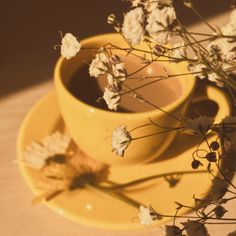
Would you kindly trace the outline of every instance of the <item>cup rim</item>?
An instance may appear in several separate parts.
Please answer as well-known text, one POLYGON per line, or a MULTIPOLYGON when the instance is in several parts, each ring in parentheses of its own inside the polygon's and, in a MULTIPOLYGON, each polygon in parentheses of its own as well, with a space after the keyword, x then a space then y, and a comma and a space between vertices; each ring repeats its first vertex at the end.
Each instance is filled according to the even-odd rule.
MULTIPOLYGON (((88 111, 96 112, 96 114, 100 114, 105 116, 116 116, 133 117, 146 116, 151 117, 159 115, 160 116, 164 114, 160 109, 156 108, 149 111, 137 112, 118 112, 110 110, 104 110, 90 105, 80 100, 71 94, 65 85, 61 76, 61 69, 66 59, 60 56, 58 60, 54 69, 54 79, 55 85, 62 89, 69 100, 74 104, 88 111)), ((196 79, 191 74, 187 77, 192 77, 189 80, 191 83, 188 88, 186 88, 180 96, 172 102, 166 105, 161 107, 161 109, 169 113, 183 103, 192 93, 194 89, 196 83, 196 79)), ((86 45, 92 42, 97 41, 101 41, 103 38, 105 43, 110 38, 121 36, 117 33, 108 33, 106 34, 101 34, 89 37, 80 41, 81 48, 86 45)), ((180 62, 182 68, 185 67, 187 68, 187 62, 180 62)), ((68 64, 68 59, 67 62, 68 64)))

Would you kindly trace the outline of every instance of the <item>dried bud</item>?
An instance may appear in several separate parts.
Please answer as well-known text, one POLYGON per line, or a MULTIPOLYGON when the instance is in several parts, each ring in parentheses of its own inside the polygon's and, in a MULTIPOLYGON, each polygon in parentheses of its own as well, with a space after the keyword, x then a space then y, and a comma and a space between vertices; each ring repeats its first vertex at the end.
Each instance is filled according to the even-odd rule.
POLYGON ((193 169, 199 169, 197 168, 201 165, 202 167, 202 163, 198 160, 196 160, 194 159, 191 164, 193 169))
POLYGON ((116 16, 114 14, 110 14, 107 18, 107 23, 113 25, 116 21, 116 16))
POLYGON ((215 152, 209 152, 208 154, 207 152, 206 159, 210 162, 216 162, 217 158, 217 157, 215 152))
POLYGON ((213 141, 210 145, 210 147, 213 151, 217 151, 218 150, 220 146, 218 142, 217 141, 213 141))
POLYGON ((217 206, 214 210, 216 217, 217 218, 222 218, 227 211, 224 207, 220 206, 217 206))
POLYGON ((191 8, 192 8, 192 2, 189 0, 183 0, 183 3, 186 7, 191 8))

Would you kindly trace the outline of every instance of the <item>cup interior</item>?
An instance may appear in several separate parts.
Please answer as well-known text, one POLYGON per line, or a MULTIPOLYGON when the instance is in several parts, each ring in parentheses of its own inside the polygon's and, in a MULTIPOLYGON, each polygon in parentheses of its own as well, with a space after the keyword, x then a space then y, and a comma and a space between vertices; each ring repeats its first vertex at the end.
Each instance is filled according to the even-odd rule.
MULTIPOLYGON (((95 107, 76 97, 73 94, 68 88, 68 84, 73 75, 83 67, 87 65, 87 69, 89 64, 95 56, 97 51, 95 48, 99 48, 103 46, 108 42, 112 42, 114 45, 118 45, 120 47, 127 47, 126 43, 120 35, 116 34, 107 34, 89 38, 81 42, 83 48, 87 48, 80 51, 78 55, 70 60, 66 60, 62 58, 58 61, 55 71, 55 75, 56 83, 60 83, 61 87, 74 103, 78 103, 85 108, 91 109, 91 107, 97 111, 107 114, 111 112, 95 107)), ((175 108, 189 97, 193 90, 195 83, 195 79, 190 75, 182 77, 173 77, 150 85, 145 88, 138 90, 145 98, 160 107, 169 112, 175 108)), ((159 63, 154 63, 139 73, 133 75, 133 77, 158 75, 162 75, 166 74, 166 70, 171 74, 180 74, 187 73, 186 64, 182 63, 157 62, 159 63)), ((125 109, 116 114, 128 112, 133 113, 147 113, 158 112, 146 104, 141 102, 137 99, 134 99, 130 94, 122 97, 121 107, 125 109)), ((124 52, 120 50, 113 50, 113 54, 118 54, 124 60, 126 68, 128 66, 128 74, 136 70, 138 65, 133 58, 138 58, 133 56, 129 56, 124 52)), ((130 87, 135 88, 143 84, 153 82, 151 81, 157 80, 153 78, 148 80, 133 79, 126 82, 130 87)), ((81 79, 95 80, 99 89, 102 93, 106 84, 106 78, 94 79, 96 78, 83 78, 81 79)), ((140 45, 140 48, 144 48, 145 46, 140 45)), ((88 93, 91 92, 88 87, 88 93)))

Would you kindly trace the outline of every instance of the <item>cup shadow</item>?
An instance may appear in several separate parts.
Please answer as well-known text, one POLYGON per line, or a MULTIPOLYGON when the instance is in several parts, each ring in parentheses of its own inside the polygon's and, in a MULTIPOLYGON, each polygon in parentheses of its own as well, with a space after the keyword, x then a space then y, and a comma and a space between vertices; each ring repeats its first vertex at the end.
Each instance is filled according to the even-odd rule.
MULTIPOLYGON (((177 157, 182 153, 196 146, 200 143, 201 139, 201 138, 195 136, 191 136, 191 139, 189 134, 178 133, 169 148, 159 156, 153 161, 146 164, 151 164, 164 161, 173 158, 177 157)), ((202 115, 213 117, 217 114, 218 110, 218 106, 217 103, 211 100, 208 99, 202 100, 195 102, 191 103, 189 107, 188 111, 185 116, 192 119, 198 117, 199 115, 204 116, 202 115)))

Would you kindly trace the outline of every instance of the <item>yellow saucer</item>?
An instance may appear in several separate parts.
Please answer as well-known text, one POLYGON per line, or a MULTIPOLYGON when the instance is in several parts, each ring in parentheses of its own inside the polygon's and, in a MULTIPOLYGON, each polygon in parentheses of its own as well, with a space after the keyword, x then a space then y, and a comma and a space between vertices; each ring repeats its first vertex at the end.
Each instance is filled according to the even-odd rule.
MULTIPOLYGON (((114 230, 140 230, 145 227, 139 223, 138 217, 138 209, 95 189, 80 189, 75 191, 63 193, 46 204, 49 208, 66 217, 81 224, 93 227, 114 230)), ((194 206, 193 196, 195 193, 197 197, 202 198, 208 194, 212 184, 210 177, 206 172, 200 174, 193 174, 183 175, 180 181, 175 187, 171 188, 164 178, 153 180, 141 185, 134 187, 123 192, 127 196, 143 204, 147 205, 151 204, 155 210, 163 214, 172 215, 175 213, 176 206, 175 202, 179 202, 189 206, 194 206)), ((122 183, 146 176, 160 174, 175 171, 191 171, 192 153, 196 147, 196 140, 189 136, 181 134, 177 137, 167 152, 160 157, 157 162, 144 165, 138 165, 130 167, 111 167, 111 173, 109 179, 115 182, 122 183)), ((18 138, 17 149, 18 160, 22 160, 22 153, 25 147, 33 141, 37 141, 57 129, 61 129, 63 125, 57 103, 55 91, 52 91, 35 105, 23 122, 18 138)), ((38 172, 20 163, 20 170, 26 182, 34 194, 39 195, 41 192, 35 187, 37 182, 38 172)), ((170 218, 163 218, 156 223, 153 227, 168 221, 170 218)), ((226 104, 226 110, 230 112, 229 105, 226 104)), ((199 169, 206 169, 207 163, 204 163, 204 167, 199 169)), ((187 214, 186 209, 179 214, 187 214)))

